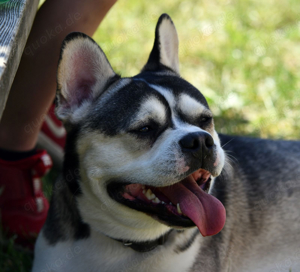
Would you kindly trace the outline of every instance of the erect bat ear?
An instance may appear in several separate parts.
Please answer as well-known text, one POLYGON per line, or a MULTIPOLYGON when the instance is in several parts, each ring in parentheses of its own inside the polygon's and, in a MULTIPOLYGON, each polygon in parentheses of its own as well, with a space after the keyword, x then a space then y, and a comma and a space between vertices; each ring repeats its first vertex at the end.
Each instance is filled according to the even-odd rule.
POLYGON ((175 26, 168 14, 162 14, 160 17, 156 26, 155 34, 155 38, 154 45, 149 57, 148 61, 142 70, 143 71, 152 71, 159 70, 167 68, 166 67, 179 74, 178 46, 178 37, 175 26))
POLYGON ((86 113, 88 108, 93 100, 104 92, 108 83, 120 77, 116 75, 101 48, 95 43, 95 41, 85 34, 77 32, 73 32, 67 36, 63 42, 58 68, 57 77, 57 105, 56 114, 62 121, 75 122, 75 120, 79 119, 86 113))

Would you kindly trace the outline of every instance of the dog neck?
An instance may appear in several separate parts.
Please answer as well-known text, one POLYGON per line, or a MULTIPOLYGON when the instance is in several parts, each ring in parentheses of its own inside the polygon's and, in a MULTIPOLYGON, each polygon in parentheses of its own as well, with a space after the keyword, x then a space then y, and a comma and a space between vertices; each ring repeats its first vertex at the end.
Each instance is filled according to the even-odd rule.
POLYGON ((129 247, 138 252, 144 253, 142 252, 148 252, 153 250, 160 245, 164 245, 166 242, 168 238, 168 237, 172 231, 171 229, 170 231, 165 234, 161 236, 157 239, 149 241, 142 242, 138 242, 127 240, 123 240, 113 239, 120 242, 126 247, 129 247))

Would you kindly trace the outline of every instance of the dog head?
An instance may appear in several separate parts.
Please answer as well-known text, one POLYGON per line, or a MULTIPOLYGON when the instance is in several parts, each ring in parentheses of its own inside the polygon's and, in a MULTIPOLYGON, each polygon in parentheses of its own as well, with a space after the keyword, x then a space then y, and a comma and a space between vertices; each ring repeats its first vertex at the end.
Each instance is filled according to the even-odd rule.
POLYGON ((112 238, 142 241, 156 238, 173 228, 198 227, 203 236, 212 235, 221 230, 225 222, 225 211, 223 205, 209 193, 213 185, 213 178, 220 174, 224 164, 224 154, 214 127, 213 116, 203 95, 195 88, 179 76, 178 39, 175 27, 169 16, 165 14, 160 17, 156 28, 154 45, 147 63, 139 74, 131 78, 122 78, 114 72, 102 50, 92 39, 81 33, 73 33, 67 36, 63 44, 58 70, 57 115, 64 123, 68 131, 64 171, 80 169, 76 180, 69 180, 70 188, 76 196, 79 210, 83 219, 94 229, 112 238))

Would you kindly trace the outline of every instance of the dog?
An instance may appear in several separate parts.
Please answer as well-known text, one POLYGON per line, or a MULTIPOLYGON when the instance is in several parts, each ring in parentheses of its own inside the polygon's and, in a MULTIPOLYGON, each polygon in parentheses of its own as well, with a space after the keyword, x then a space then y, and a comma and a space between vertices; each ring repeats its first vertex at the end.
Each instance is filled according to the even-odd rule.
POLYGON ((159 18, 156 28, 154 45, 147 62, 139 74, 133 77, 122 78, 115 73, 102 50, 91 38, 81 33, 70 33, 63 42, 57 76, 57 115, 63 122, 68 132, 66 144, 62 178, 54 184, 50 208, 46 222, 36 242, 33 272, 73 271, 125 272, 132 271, 187 272, 270 271, 300 271, 300 183, 300 141, 277 141, 234 136, 218 135, 214 127, 213 116, 203 94, 180 76, 179 71, 177 32, 171 19, 166 13, 159 18))

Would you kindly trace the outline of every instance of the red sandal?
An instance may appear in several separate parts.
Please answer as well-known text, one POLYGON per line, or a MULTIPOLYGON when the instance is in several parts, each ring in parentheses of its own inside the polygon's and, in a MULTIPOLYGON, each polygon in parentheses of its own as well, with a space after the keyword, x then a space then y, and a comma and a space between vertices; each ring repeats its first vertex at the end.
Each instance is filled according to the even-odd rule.
POLYGON ((42 191, 42 186, 41 177, 45 175, 50 169, 52 165, 52 161, 49 155, 43 150, 38 150, 36 154, 25 159, 14 161, 10 161, 0 160, 0 218, 3 230, 10 235, 17 235, 16 242, 21 244, 26 245, 35 238, 41 229, 46 219, 49 206, 49 204, 42 191))
POLYGON ((66 131, 61 121, 56 118, 55 111, 55 106, 56 105, 52 104, 48 112, 42 125, 41 130, 38 137, 38 146, 44 149, 46 149, 57 166, 61 167, 63 161, 64 149, 66 138, 66 131))

